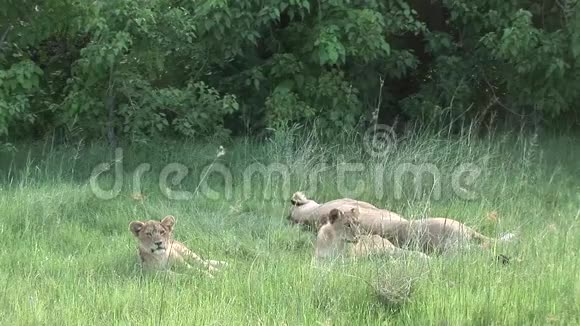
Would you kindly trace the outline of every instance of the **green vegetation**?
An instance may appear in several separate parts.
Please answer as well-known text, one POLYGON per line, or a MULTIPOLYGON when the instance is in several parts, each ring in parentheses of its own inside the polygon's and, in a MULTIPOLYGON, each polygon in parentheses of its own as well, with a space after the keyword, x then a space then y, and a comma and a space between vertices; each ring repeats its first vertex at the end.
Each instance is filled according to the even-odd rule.
POLYGON ((41 137, 56 132, 59 140, 104 138, 113 144, 120 138, 130 141, 146 141, 160 137, 226 137, 232 133, 242 135, 259 132, 267 127, 279 128, 296 123, 317 124, 322 132, 329 134, 336 128, 350 128, 377 120, 391 124, 394 120, 430 122, 439 127, 451 122, 475 122, 488 126, 501 121, 559 126, 577 123, 578 90, 580 86, 580 8, 575 1, 538 1, 444 0, 440 1, 392 0, 321 1, 299 0, 238 1, 210 0, 191 1, 161 0, 78 1, 64 0, 33 1, 29 0, 3 0, 0 16, 0 136, 19 137, 41 137))
MULTIPOLYGON (((357 137, 348 135, 327 147, 314 136, 282 131, 261 143, 247 138, 224 145, 227 154, 216 159, 217 144, 144 144, 125 151, 123 187, 118 196, 110 200, 97 199, 88 182, 91 172, 100 162, 113 160, 108 145, 78 143, 74 146, 53 146, 51 140, 33 145, 18 145, 19 152, 1 156, 0 227, 3 248, 0 252, 0 320, 9 325, 68 324, 244 324, 332 325, 377 324, 517 325, 576 324, 580 322, 579 190, 577 183, 579 152, 576 138, 494 134, 485 139, 418 132, 405 135, 395 151, 387 152, 381 157, 369 157, 357 137), (289 206, 282 181, 274 179, 271 199, 264 199, 264 181, 256 177, 249 188, 251 196, 244 192, 243 175, 248 166, 259 161, 263 164, 279 163, 291 168, 289 191, 308 190, 306 176, 325 162, 329 168, 321 172, 316 191, 307 193, 320 202, 344 195, 336 186, 338 162, 364 162, 365 170, 351 174, 344 183, 353 190, 356 180, 365 182, 358 198, 409 216, 452 216, 491 236, 506 231, 518 231, 520 242, 496 249, 512 258, 509 265, 496 264, 494 252, 467 251, 464 256, 436 258, 430 266, 378 259, 343 266, 311 267, 312 235, 287 224, 284 219, 289 206), (230 266, 213 281, 195 273, 174 278, 140 275, 135 240, 127 228, 133 219, 159 219, 170 213, 178 218, 175 237, 200 254, 230 262, 230 266), (389 175, 404 163, 433 163, 441 172, 442 191, 439 199, 434 199, 433 180, 425 177, 423 190, 414 193, 412 180, 405 179, 402 196, 393 195, 393 179, 385 176, 383 198, 376 197, 374 168, 389 175), (189 174, 178 185, 167 183, 172 190, 187 190, 196 195, 187 201, 169 200, 159 188, 159 173, 167 164, 178 162, 190 168, 189 174), (453 190, 448 180, 461 163, 474 163, 482 172, 474 181, 461 180, 462 187, 476 195, 474 199, 461 199, 453 190), (203 166, 213 165, 229 168, 233 181, 231 196, 225 198, 224 180, 214 173, 207 174, 208 185, 219 194, 212 200, 199 184, 203 166), (140 163, 151 163, 151 170, 144 175, 139 195, 132 193, 133 172, 140 163), (412 292, 408 298, 403 287, 412 283, 412 292), (377 296, 378 283, 383 295, 377 296)), ((98 179, 104 189, 113 182, 108 171, 98 179)))
POLYGON ((251 324, 334 325, 383 324, 430 325, 511 325, 580 324, 580 236, 579 229, 580 203, 578 138, 570 132, 577 125, 580 82, 580 7, 577 0, 443 0, 439 1, 309 0, 228 1, 224 0, 118 0, 114 1, 4 0, 0 2, 0 234, 0 321, 5 325, 72 324, 251 324), (313 236, 286 223, 291 193, 300 190, 320 202, 347 196, 366 201, 409 217, 446 216, 460 220, 488 235, 517 231, 519 242, 482 253, 467 249, 464 255, 434 259, 430 265, 381 259, 317 268, 310 265, 313 236), (136 219, 159 219, 170 214, 177 217, 176 238, 198 253, 231 263, 214 281, 195 274, 170 278, 141 275, 129 222, 136 219), (509 266, 496 262, 496 255, 502 253, 512 257, 509 266), (226 155, 217 155, 222 144, 226 155))

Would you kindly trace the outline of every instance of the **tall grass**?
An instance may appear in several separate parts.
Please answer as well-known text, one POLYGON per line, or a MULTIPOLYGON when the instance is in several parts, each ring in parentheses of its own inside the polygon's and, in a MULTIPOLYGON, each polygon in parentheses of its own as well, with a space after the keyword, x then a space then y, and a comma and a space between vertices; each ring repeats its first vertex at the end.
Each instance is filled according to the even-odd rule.
MULTIPOLYGON (((378 324, 432 325, 512 325, 579 324, 580 308, 579 232, 580 196, 578 185, 578 139, 502 133, 476 138, 468 129, 460 137, 418 129, 398 136, 397 147, 378 156, 369 156, 358 135, 344 133, 331 143, 322 142, 313 131, 283 130, 263 140, 240 139, 228 144, 156 143, 123 148, 124 184, 118 196, 108 201, 97 198, 88 183, 92 170, 100 163, 115 161, 111 149, 101 144, 55 145, 52 141, 18 146, 19 152, 0 156, 0 235, 4 246, 0 253, 0 316, 3 325, 74 324, 174 324, 227 325, 250 324, 327 325, 378 324), (493 237, 504 231, 518 231, 519 242, 487 252, 466 251, 464 255, 434 258, 431 264, 376 259, 325 266, 311 266, 313 235, 288 225, 284 219, 288 212, 290 192, 302 190, 320 202, 348 195, 414 218, 421 216, 449 216, 464 222, 493 237), (140 274, 135 241, 128 229, 130 220, 160 219, 169 213, 177 217, 175 237, 203 256, 229 261, 230 265, 214 280, 195 274, 168 278, 140 274), (178 185, 168 184, 173 191, 186 190, 195 195, 186 201, 168 200, 159 184, 159 174, 168 163, 179 163, 189 168, 189 173, 178 185), (433 177, 425 177, 418 192, 410 175, 403 176, 400 194, 394 173, 402 164, 430 164, 438 169, 441 194, 437 197, 433 177), (270 166, 274 162, 289 169, 289 185, 285 187, 275 173, 270 186, 257 174, 244 189, 245 173, 250 165, 270 166), (461 188, 476 196, 466 200, 452 188, 452 176, 463 163, 472 163, 481 173, 475 180, 460 180, 461 188), (231 193, 226 196, 226 183, 218 173, 207 174, 207 183, 218 195, 211 200, 202 188, 195 193, 206 166, 223 167, 232 174, 231 193), (381 291, 413 281, 411 294, 389 303, 381 291), (134 170, 142 163, 151 163, 151 170, 144 174, 138 195, 132 187, 134 170), (363 170, 346 174, 339 189, 339 165, 362 163, 363 170), (496 253, 503 253, 513 258, 508 266, 496 263, 496 253), (224 144, 227 154, 215 160, 218 146, 224 144)), ((107 172, 98 179, 103 188, 113 184, 113 176, 107 172)))

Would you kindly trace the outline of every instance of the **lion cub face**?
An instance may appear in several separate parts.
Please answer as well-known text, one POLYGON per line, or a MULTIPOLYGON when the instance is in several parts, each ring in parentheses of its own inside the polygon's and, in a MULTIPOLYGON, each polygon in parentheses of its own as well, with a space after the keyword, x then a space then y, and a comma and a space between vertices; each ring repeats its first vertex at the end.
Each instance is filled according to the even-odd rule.
POLYGON ((142 249, 154 254, 164 254, 171 243, 171 238, 173 227, 175 223, 175 218, 172 216, 166 216, 162 221, 155 221, 151 220, 146 222, 136 221, 131 222, 129 227, 131 231, 139 240, 139 245, 142 249))
POLYGON ((326 227, 332 228, 335 234, 337 240, 343 242, 355 243, 358 241, 358 237, 360 233, 359 228, 358 211, 354 208, 347 212, 346 213, 340 210, 335 208, 330 211, 326 227))
POLYGON ((334 208, 329 213, 328 219, 324 225, 318 231, 315 247, 315 255, 316 259, 322 259, 339 256, 347 254, 348 243, 355 243, 358 241, 359 233, 359 228, 358 217, 354 208, 350 211, 344 212, 338 209, 334 208))

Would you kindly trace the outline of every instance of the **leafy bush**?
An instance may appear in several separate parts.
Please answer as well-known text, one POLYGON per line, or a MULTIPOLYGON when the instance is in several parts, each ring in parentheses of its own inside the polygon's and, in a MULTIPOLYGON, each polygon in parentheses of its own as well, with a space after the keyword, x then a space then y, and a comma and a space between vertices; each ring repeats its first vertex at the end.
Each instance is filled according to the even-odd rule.
POLYGON ((118 136, 142 140, 163 135, 198 137, 229 134, 225 123, 234 132, 317 121, 324 129, 351 128, 371 117, 378 105, 381 118, 402 115, 408 119, 423 121, 436 119, 444 124, 462 119, 491 119, 499 114, 507 119, 540 118, 547 122, 575 116, 580 74, 580 7, 573 1, 538 4, 532 1, 448 0, 433 2, 394 0, 319 1, 301 0, 240 1, 206 0, 191 2, 127 0, 108 2, 48 1, 41 3, 9 0, 0 19, 0 133, 16 137, 42 134, 56 130, 81 130, 81 136, 91 138, 118 136))
POLYGON ((23 60, 13 64, 8 70, 0 70, 0 135, 7 133, 10 126, 15 123, 21 121, 26 121, 30 123, 34 121, 34 117, 30 114, 31 96, 38 91, 40 79, 43 73, 41 69, 29 60, 23 60))

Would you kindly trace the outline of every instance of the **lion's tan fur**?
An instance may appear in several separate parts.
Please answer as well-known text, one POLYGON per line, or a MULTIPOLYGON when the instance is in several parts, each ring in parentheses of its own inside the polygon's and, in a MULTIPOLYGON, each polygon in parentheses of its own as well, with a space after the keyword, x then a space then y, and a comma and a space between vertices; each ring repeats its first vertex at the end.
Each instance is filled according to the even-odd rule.
POLYGON ((479 243, 480 247, 484 248, 495 242, 509 241, 509 237, 500 238, 500 239, 488 237, 478 232, 465 224, 453 219, 440 217, 434 217, 415 220, 411 220, 406 232, 402 232, 404 240, 407 245, 412 245, 417 246, 424 252, 431 253, 433 252, 442 253, 458 249, 468 245, 473 242, 479 243))
POLYGON ((356 217, 352 215, 346 215, 341 211, 337 209, 330 210, 328 222, 319 229, 315 245, 315 257, 319 259, 345 255, 348 242, 355 242, 358 235, 356 217))
POLYGON ((399 257, 407 255, 414 255, 426 259, 429 257, 420 252, 415 252, 399 248, 395 246, 388 240, 376 235, 361 234, 360 224, 358 220, 360 213, 359 209, 355 208, 345 212, 335 208, 329 214, 328 221, 319 229, 315 246, 315 259, 319 260, 336 257, 350 257, 354 258, 380 254, 395 257, 399 257))
POLYGON ((425 253, 441 253, 456 249, 474 241, 479 243, 482 247, 486 247, 490 244, 500 241, 508 241, 513 235, 498 239, 485 236, 466 225, 458 221, 448 218, 437 217, 414 220, 408 220, 393 212, 384 209, 380 209, 373 205, 368 203, 347 198, 339 199, 320 204, 308 198, 301 192, 296 192, 291 199, 292 206, 289 218, 293 223, 313 226, 317 230, 327 224, 329 214, 334 208, 347 213, 354 209, 357 213, 357 223, 362 235, 372 236, 377 235, 399 248, 406 247, 420 250, 425 253))
POLYGON ((406 239, 406 231, 409 224, 409 221, 397 214, 384 210, 377 209, 359 208, 357 211, 361 232, 371 235, 377 235, 388 240, 397 246, 400 246, 402 240, 406 239))
POLYGON ((374 235, 362 235, 358 237, 358 241, 351 249, 351 255, 355 257, 363 257, 377 255, 385 255, 391 257, 398 257, 413 256, 428 260, 430 257, 419 251, 408 250, 400 248, 396 246, 388 240, 376 234, 374 235))
POLYGON ((380 235, 395 243, 398 243, 399 231, 409 222, 396 213, 384 209, 380 209, 369 203, 348 198, 337 199, 321 204, 309 199, 301 192, 297 192, 293 194, 291 201, 292 205, 288 219, 295 224, 306 225, 316 230, 326 224, 330 212, 334 209, 338 209, 344 212, 347 212, 353 209, 357 209, 359 213, 358 221, 359 219, 360 228, 368 233, 380 235))
POLYGON ((129 226, 130 230, 139 242, 139 254, 142 266, 144 270, 167 270, 176 265, 183 265, 188 268, 192 268, 187 261, 192 261, 202 266, 210 272, 217 271, 219 266, 227 264, 225 262, 203 259, 199 256, 190 250, 182 243, 172 238, 172 235, 176 219, 172 216, 166 216, 163 220, 159 221, 151 220, 145 222, 139 221, 132 221, 129 226))
POLYGON ((376 207, 368 203, 347 198, 337 199, 321 204, 309 199, 301 192, 297 192, 292 195, 291 201, 292 205, 288 219, 295 224, 300 224, 314 227, 317 229, 325 223, 324 219, 327 218, 331 210, 339 207, 344 211, 357 207, 362 207, 370 209, 377 209, 376 207))

